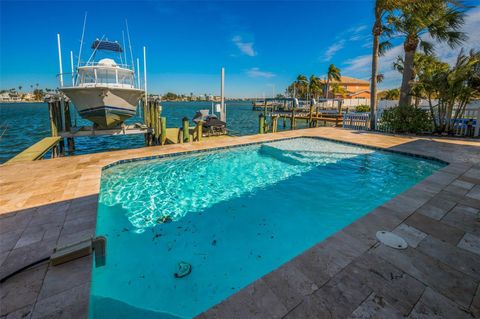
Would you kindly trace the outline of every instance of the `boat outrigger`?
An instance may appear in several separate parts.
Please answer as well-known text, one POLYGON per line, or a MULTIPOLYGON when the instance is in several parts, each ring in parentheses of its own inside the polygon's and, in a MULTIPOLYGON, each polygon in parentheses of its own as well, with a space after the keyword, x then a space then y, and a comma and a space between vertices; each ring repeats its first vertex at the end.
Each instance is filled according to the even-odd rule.
POLYGON ((72 86, 61 86, 60 91, 70 98, 82 118, 92 121, 97 128, 110 128, 118 126, 127 119, 135 115, 138 102, 145 93, 145 91, 135 85, 135 73, 132 65, 131 67, 125 64, 118 64, 113 58, 105 58, 101 59, 97 62, 94 60, 99 52, 106 53, 116 53, 120 55, 120 60, 122 60, 122 54, 123 50, 119 43, 106 40, 97 40, 92 45, 93 52, 89 60, 85 64, 77 66, 77 72, 74 74, 72 86))

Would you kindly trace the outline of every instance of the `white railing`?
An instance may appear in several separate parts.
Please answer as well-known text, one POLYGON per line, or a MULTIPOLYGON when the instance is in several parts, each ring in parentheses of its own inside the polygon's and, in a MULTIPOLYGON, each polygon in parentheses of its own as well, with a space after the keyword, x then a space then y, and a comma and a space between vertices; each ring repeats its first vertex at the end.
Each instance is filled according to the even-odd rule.
POLYGON ((370 114, 366 112, 347 112, 349 113, 344 113, 342 126, 345 128, 356 130, 369 130, 370 128, 370 114))
MULTIPOLYGON (((341 101, 342 109, 346 109, 353 108, 360 105, 370 105, 370 100, 361 98, 362 99, 344 99, 341 101)), ((321 101, 317 102, 316 106, 323 108, 338 108, 338 99, 329 99, 331 100, 321 101)))

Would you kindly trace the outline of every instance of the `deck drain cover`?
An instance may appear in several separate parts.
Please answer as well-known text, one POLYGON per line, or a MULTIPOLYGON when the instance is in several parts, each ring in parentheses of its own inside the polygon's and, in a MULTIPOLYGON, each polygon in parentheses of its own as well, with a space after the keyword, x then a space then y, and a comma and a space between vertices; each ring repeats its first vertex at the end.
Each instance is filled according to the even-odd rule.
POLYGON ((408 246, 407 242, 401 237, 391 232, 385 231, 378 231, 376 234, 377 239, 382 243, 392 248, 399 249, 406 249, 408 246))

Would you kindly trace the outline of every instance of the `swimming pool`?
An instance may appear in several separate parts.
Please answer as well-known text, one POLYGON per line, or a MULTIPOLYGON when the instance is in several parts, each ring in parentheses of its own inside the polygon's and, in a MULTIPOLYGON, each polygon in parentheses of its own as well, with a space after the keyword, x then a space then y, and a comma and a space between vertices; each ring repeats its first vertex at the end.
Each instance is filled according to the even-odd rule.
POLYGON ((97 220, 96 233, 107 237, 107 261, 105 266, 93 268, 90 307, 90 318, 190 318, 204 311, 352 222, 441 168, 444 164, 425 159, 311 138, 298 138, 274 142, 115 165, 103 170, 97 220), (191 273, 183 278, 174 277, 179 262, 191 264, 191 273))

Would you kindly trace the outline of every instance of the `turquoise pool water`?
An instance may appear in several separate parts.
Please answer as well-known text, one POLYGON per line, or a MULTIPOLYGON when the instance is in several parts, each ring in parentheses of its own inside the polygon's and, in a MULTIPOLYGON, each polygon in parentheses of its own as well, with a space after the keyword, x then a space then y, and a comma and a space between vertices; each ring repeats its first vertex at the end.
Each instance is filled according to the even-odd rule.
POLYGON ((153 160, 133 162, 110 167, 103 172, 96 233, 107 237, 107 261, 105 266, 93 268, 90 310, 90 318, 190 318, 200 313, 329 236, 442 167, 440 163, 423 159, 309 138, 299 138, 269 143, 153 160), (192 271, 187 277, 174 278, 177 265, 181 260, 192 265, 192 271))

